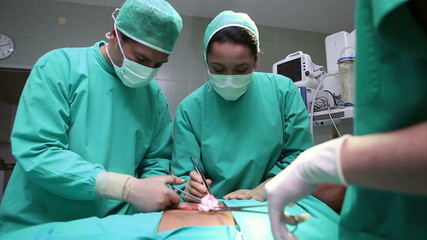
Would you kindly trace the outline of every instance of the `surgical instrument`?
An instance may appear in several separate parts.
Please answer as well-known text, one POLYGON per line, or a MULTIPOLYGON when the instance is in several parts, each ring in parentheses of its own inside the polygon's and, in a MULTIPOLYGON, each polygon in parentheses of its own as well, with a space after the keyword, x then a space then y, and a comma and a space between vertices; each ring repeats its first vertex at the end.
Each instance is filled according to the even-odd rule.
POLYGON ((190 160, 191 160, 197 173, 201 176, 203 183, 207 189, 207 193, 211 195, 213 195, 213 194, 208 184, 207 183, 205 176, 203 174, 197 165, 196 162, 192 156, 190 156, 190 160))

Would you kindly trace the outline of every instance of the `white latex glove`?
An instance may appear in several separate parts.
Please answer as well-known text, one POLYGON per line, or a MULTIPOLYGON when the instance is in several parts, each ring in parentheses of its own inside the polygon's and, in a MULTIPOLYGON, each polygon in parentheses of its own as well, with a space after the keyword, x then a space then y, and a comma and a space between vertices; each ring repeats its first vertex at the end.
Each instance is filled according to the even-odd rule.
MULTIPOLYGON (((185 192, 186 192, 194 196, 199 198, 203 198, 207 193, 207 188, 204 186, 202 178, 196 171, 191 171, 189 175, 190 177, 185 187, 185 192)), ((184 196, 184 199, 188 202, 199 202, 187 196, 184 196)), ((212 184, 212 180, 208 179, 206 179, 206 181, 209 186, 212 184)))
POLYGON ((264 192, 258 189, 251 189, 253 190, 247 189, 241 189, 237 190, 227 194, 228 195, 223 196, 223 199, 227 200, 234 199, 244 200, 245 199, 261 201, 266 201, 266 197, 264 192))
POLYGON ((165 185, 174 183, 177 184, 183 184, 185 180, 177 177, 175 182, 173 177, 166 175, 157 176, 139 179, 129 175, 103 171, 99 175, 96 181, 95 190, 98 197, 105 199, 114 199, 128 202, 142 212, 150 212, 162 210, 171 205, 179 202, 180 197, 170 188, 165 185))
POLYGON ((297 239, 296 236, 289 232, 285 225, 291 216, 287 216, 283 214, 284 206, 294 203, 312 193, 317 187, 318 183, 331 183, 347 185, 342 172, 341 165, 341 149, 343 142, 351 135, 346 135, 341 137, 315 146, 303 152, 286 168, 266 184, 267 198, 269 202, 269 213, 273 235, 276 240, 283 239, 288 240, 293 239, 297 239))
POLYGON ((266 200, 265 184, 271 179, 268 179, 263 182, 253 189, 240 189, 227 194, 222 198, 226 200, 233 199, 241 199, 239 200, 245 199, 261 201, 266 201, 267 199, 266 200))

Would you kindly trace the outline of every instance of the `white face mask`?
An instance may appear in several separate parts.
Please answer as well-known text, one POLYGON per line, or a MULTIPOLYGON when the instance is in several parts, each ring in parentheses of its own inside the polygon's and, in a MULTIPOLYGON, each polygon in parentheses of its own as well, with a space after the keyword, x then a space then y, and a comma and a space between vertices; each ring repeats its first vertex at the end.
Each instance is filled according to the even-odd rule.
POLYGON ((243 75, 225 75, 211 74, 209 71, 209 77, 213 85, 214 90, 223 98, 228 101, 234 101, 241 97, 247 90, 252 79, 252 73, 243 75))
POLYGON ((113 61, 108 51, 108 46, 106 47, 106 51, 109 58, 112 63, 114 68, 117 75, 125 85, 132 88, 136 88, 148 85, 151 80, 156 76, 160 68, 151 68, 135 62, 128 59, 125 55, 120 42, 119 35, 117 28, 116 27, 116 32, 120 50, 123 56, 123 62, 122 67, 118 67, 113 61))

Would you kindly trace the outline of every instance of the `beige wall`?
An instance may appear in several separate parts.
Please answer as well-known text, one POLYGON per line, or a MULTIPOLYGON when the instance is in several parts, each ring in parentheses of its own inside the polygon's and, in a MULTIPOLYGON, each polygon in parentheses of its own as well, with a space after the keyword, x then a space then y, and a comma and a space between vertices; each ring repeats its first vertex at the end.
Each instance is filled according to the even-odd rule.
MULTIPOLYGON (((9 67, 30 68, 41 55, 50 50, 61 47, 68 47, 89 46, 100 40, 106 40, 105 34, 111 27, 113 23, 111 15, 115 8, 81 4, 76 4, 47 0, 0 0, 0 32, 9 35, 14 39, 16 46, 16 53, 6 60, 0 60, 0 67, 9 67), (66 24, 59 24, 60 17, 66 18, 66 24)), ((158 75, 158 81, 168 99, 173 117, 176 107, 184 97, 207 81, 207 75, 202 60, 202 38, 205 28, 211 19, 196 17, 183 16, 184 28, 169 62, 162 68, 158 75)), ((259 26, 261 49, 263 53, 258 71, 271 72, 273 63, 284 58, 290 53, 300 50, 311 55, 313 62, 326 67, 324 40, 327 34, 263 26, 259 26)), ((4 88, 6 79, 0 79, 0 87, 4 88)))

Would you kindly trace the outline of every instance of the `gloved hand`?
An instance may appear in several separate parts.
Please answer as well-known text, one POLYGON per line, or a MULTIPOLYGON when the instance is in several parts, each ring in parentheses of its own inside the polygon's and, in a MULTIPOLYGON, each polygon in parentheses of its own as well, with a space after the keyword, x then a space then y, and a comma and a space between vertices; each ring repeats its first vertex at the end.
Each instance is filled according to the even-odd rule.
POLYGON ((223 199, 228 200, 233 199, 237 199, 241 200, 245 199, 261 201, 266 201, 266 197, 264 192, 263 194, 262 192, 255 189, 249 190, 251 189, 241 189, 234 191, 224 196, 223 199))
MULTIPOLYGON (((189 175, 190 175, 190 179, 187 182, 185 189, 186 192, 194 196, 199 198, 203 198, 207 193, 207 188, 204 186, 203 181, 200 175, 195 171, 191 171, 189 175)), ((197 202, 197 201, 189 197, 185 196, 184 197, 187 202, 197 202)), ((212 180, 208 179, 206 179, 206 180, 207 184, 211 186, 212 180)))
POLYGON ((233 199, 241 199, 239 200, 245 199, 261 201, 266 201, 266 199, 265 184, 271 179, 267 179, 267 180, 259 184, 256 188, 252 189, 240 189, 227 194, 222 198, 226 200, 233 199))
MULTIPOLYGON (((151 212, 156 211, 163 210, 170 205, 179 203, 180 198, 178 194, 170 188, 165 185, 174 183, 174 178, 170 176, 166 175, 161 176, 157 176, 140 179, 133 177, 129 178, 126 183, 123 190, 123 200, 131 204, 142 212, 151 212)), ((176 178, 176 184, 180 184, 184 183, 184 180, 180 178, 176 178)))
POLYGON ((99 175, 96 181, 95 190, 98 197, 105 199, 113 199, 125 201, 131 204, 142 212, 151 212, 165 209, 167 206, 178 203, 180 198, 172 189, 166 186, 166 184, 183 184, 185 180, 177 177, 175 182, 173 177, 166 175, 157 176, 139 179, 129 175, 103 171, 99 175))
POLYGON ((266 184, 267 198, 269 202, 269 213, 273 235, 275 239, 283 239, 287 240, 296 238, 293 234, 289 232, 285 225, 292 217, 283 215, 284 207, 301 199, 312 193, 316 189, 318 184, 323 182, 341 184, 347 185, 342 172, 341 165, 341 149, 344 142, 351 135, 346 135, 339 138, 320 144, 309 149, 300 154, 290 165, 266 184))

